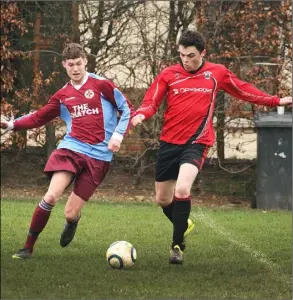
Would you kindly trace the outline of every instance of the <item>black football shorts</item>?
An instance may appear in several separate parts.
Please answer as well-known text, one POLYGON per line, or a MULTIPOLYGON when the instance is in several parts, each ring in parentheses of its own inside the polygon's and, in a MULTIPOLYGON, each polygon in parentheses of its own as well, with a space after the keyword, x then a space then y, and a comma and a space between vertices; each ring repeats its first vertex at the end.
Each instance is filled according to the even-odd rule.
POLYGON ((177 145, 161 141, 160 140, 160 147, 157 155, 156 170, 155 180, 158 182, 162 182, 170 180, 177 180, 180 166, 185 163, 189 163, 194 165, 200 170, 208 153, 210 146, 202 144, 193 144, 177 145))

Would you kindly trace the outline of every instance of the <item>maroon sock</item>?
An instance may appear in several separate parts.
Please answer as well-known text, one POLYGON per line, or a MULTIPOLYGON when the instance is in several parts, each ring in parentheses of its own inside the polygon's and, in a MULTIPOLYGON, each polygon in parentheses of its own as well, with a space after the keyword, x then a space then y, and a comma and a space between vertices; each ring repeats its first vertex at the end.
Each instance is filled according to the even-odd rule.
POLYGON ((29 248, 32 252, 35 243, 39 235, 45 227, 47 223, 51 213, 53 206, 45 202, 44 198, 36 208, 32 217, 28 235, 25 243, 24 248, 29 248))

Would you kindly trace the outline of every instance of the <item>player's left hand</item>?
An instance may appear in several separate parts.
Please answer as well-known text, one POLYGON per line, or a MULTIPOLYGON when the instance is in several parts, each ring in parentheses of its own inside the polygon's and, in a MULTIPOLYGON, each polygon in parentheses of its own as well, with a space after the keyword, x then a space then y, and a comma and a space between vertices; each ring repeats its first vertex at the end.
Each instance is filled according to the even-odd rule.
POLYGON ((118 152, 120 148, 121 144, 122 143, 118 140, 112 137, 109 142, 108 145, 108 149, 113 152, 118 152))
POLYGON ((139 115, 134 116, 131 121, 132 126, 134 126, 134 127, 141 124, 145 119, 145 116, 142 114, 137 114, 139 115))
POLYGON ((279 105, 281 106, 292 105, 292 97, 285 97, 280 99, 280 103, 279 105))

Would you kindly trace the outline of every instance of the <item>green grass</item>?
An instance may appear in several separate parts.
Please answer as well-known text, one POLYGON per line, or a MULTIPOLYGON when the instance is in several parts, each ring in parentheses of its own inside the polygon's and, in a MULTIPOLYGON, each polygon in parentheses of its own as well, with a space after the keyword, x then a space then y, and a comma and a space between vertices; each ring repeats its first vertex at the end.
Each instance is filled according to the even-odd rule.
POLYGON ((182 266, 168 264, 169 246, 172 234, 171 224, 155 204, 124 203, 105 203, 89 202, 86 206, 75 238, 71 245, 64 249, 59 246, 59 238, 64 222, 63 211, 64 203, 59 203, 54 209, 50 221, 38 240, 33 259, 24 261, 11 259, 11 255, 23 245, 32 213, 37 202, 2 200, 1 225, 1 297, 7 299, 97 299, 105 298, 120 299, 167 299, 171 298, 184 299, 212 298, 217 299, 292 299, 291 286, 291 254, 292 250, 291 225, 292 217, 290 212, 282 211, 262 212, 258 210, 242 209, 213 209, 193 207, 192 214, 196 222, 196 230, 188 239, 188 247, 184 255, 185 260, 182 266), (138 260, 134 267, 128 270, 114 270, 106 263, 105 254, 108 247, 115 240, 127 240, 137 248, 138 260))

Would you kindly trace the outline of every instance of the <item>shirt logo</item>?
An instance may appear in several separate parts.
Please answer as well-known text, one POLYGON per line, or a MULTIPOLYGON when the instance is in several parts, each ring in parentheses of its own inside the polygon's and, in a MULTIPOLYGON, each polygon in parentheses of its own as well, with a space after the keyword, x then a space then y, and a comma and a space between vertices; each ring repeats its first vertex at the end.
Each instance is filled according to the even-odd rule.
POLYGON ((205 79, 209 79, 207 80, 211 79, 212 72, 208 71, 205 71, 204 73, 205 79))
POLYGON ((68 97, 70 98, 65 98, 64 102, 65 101, 67 101, 75 99, 75 97, 68 97))
POLYGON ((94 97, 94 94, 93 90, 89 89, 85 91, 84 96, 88 99, 90 99, 94 97))
POLYGON ((174 95, 176 95, 180 93, 185 93, 189 92, 198 93, 212 93, 212 89, 204 88, 190 88, 186 87, 188 88, 173 89, 174 95))
POLYGON ((99 114, 99 109, 97 108, 92 108, 94 109, 89 108, 88 103, 82 103, 84 104, 76 105, 72 106, 73 111, 71 113, 71 117, 73 118, 77 118, 82 117, 88 115, 95 115, 99 114))

